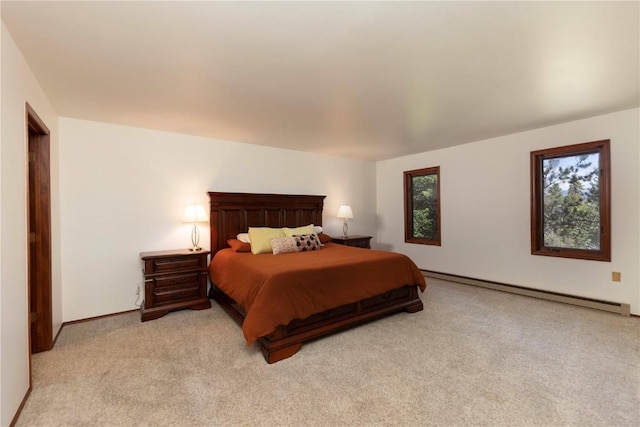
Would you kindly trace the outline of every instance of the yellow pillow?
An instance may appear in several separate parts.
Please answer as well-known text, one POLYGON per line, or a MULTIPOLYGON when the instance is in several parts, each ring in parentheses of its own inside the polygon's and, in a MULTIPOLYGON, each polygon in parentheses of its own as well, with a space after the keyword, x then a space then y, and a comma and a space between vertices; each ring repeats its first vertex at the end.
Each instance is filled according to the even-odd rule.
POLYGON ((304 235, 315 234, 314 224, 309 224, 309 225, 301 227, 293 228, 289 228, 285 227, 281 230, 283 230, 286 237, 290 237, 296 235, 304 235))
POLYGON ((272 248, 270 242, 270 238, 286 237, 283 230, 280 228, 258 227, 249 227, 248 232, 251 243, 251 251, 253 254, 268 253, 272 253, 272 248))

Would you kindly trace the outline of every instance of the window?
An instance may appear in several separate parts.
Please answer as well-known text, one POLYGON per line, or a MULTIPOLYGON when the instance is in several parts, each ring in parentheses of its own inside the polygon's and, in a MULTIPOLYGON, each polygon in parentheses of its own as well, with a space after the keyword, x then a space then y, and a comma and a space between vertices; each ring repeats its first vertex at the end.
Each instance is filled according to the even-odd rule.
POLYGON ((605 261, 611 261, 610 202, 610 157, 609 140, 604 140, 531 152, 531 254, 550 256, 605 261))
POLYGON ((440 221, 440 184, 439 167, 440 166, 404 172, 405 224, 405 242, 441 246, 440 221))

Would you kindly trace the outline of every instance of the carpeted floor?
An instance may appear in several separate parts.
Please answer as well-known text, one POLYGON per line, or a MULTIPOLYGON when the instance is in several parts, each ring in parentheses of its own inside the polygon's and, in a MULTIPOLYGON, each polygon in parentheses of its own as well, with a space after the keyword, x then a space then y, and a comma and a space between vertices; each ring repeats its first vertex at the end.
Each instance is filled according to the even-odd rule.
POLYGON ((138 312, 65 326, 53 351, 33 355, 33 389, 16 426, 110 426, 157 425, 302 426, 397 425, 496 426, 567 425, 630 426, 640 423, 640 319, 632 318, 428 278, 429 287, 422 297, 426 310, 415 314, 402 313, 306 344, 294 357, 272 365, 265 364, 259 349, 245 346, 240 329, 216 304, 208 311, 181 311, 141 324, 138 312))

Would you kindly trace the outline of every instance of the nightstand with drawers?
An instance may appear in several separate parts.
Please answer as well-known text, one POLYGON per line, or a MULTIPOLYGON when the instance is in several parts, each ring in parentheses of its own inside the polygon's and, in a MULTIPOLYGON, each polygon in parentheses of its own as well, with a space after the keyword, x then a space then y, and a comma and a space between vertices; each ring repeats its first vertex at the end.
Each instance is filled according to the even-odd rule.
POLYGON ((341 236, 339 237, 332 237, 332 243, 335 243, 348 246, 364 248, 371 249, 370 242, 373 236, 351 235, 346 237, 341 236))
POLYGON ((186 308, 198 310, 206 309, 211 307, 211 303, 207 296, 207 262, 210 251, 170 250, 168 251, 144 252, 139 255, 143 262, 144 286, 144 300, 141 305, 141 322, 152 320, 163 316, 171 311, 186 308))

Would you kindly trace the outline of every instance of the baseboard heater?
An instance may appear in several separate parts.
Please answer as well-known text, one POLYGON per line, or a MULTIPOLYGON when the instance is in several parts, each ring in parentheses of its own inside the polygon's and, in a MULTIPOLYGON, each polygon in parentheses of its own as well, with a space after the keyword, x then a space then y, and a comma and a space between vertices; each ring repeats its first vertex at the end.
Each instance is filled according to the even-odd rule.
POLYGON ((611 312, 618 313, 624 316, 630 316, 630 304, 613 302, 547 291, 496 282, 477 279, 445 273, 438 272, 422 269, 423 274, 427 277, 437 278, 454 282, 522 295, 564 303, 611 312))

